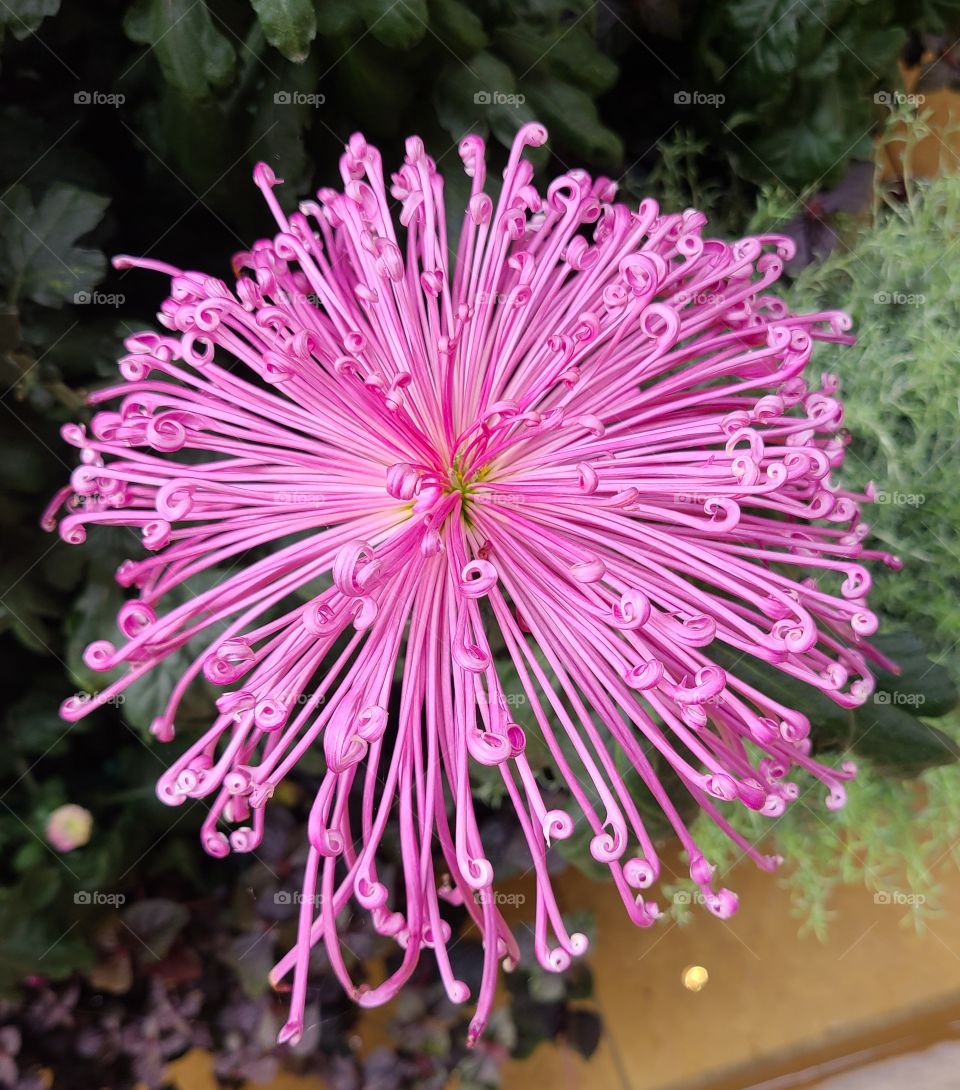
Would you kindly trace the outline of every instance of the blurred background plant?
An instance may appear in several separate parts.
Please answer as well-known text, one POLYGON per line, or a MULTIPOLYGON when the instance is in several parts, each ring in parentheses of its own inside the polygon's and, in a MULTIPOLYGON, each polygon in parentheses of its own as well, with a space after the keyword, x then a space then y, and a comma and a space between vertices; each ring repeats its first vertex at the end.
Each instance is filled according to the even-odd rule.
MULTIPOLYGON (((954 341, 960 318, 953 248, 960 236, 960 178, 884 183, 874 177, 875 144, 898 132, 923 129, 922 101, 907 97, 896 65, 922 66, 922 79, 950 86, 957 70, 948 46, 927 47, 960 16, 960 0, 794 3, 789 0, 720 0, 714 3, 587 0, 252 0, 250 6, 201 0, 142 0, 60 10, 58 0, 9 0, 0 7, 3 67, 0 76, 0 382, 0 634, 6 744, 0 756, 0 1085, 70 1088, 165 1086, 167 1061, 194 1046, 211 1050, 223 1086, 269 1077, 278 1063, 323 1075, 334 1089, 440 1087, 456 1071, 462 1088, 497 1086, 501 1061, 559 1036, 590 1056, 601 1033, 587 967, 560 979, 534 970, 515 973, 493 1030, 475 1053, 464 1051, 464 1014, 448 1005, 428 975, 397 1004, 375 1051, 356 1048, 357 1012, 315 966, 314 1027, 296 1050, 272 1050, 280 1012, 263 984, 268 966, 290 944, 306 807, 322 768, 305 768, 273 812, 267 844, 252 869, 229 859, 209 866, 197 847, 198 805, 170 816, 151 791, 162 761, 145 728, 177 669, 164 670, 121 703, 67 729, 55 713, 61 697, 94 684, 79 654, 93 636, 111 632, 120 596, 112 572, 139 547, 133 536, 102 531, 86 548, 66 549, 38 529, 39 511, 70 470, 57 428, 84 413, 84 391, 111 378, 123 336, 149 323, 161 286, 149 277, 109 271, 105 253, 135 252, 227 274, 231 253, 269 228, 249 171, 264 158, 286 179, 282 200, 333 181, 342 142, 359 128, 393 160, 408 133, 419 132, 448 175, 452 203, 465 192, 455 143, 471 130, 504 147, 520 124, 536 116, 552 129, 538 166, 550 174, 578 164, 618 179, 627 199, 652 191, 672 207, 703 206, 723 234, 775 228, 796 235, 800 250, 788 291, 794 307, 845 306, 860 332, 856 349, 821 353, 822 366, 841 375, 853 439, 846 469, 852 483, 879 482, 874 531, 907 565, 875 588, 903 675, 883 677, 874 702, 851 714, 766 676, 812 716, 817 749, 852 750, 865 766, 847 809, 824 820, 801 802, 769 832, 773 848, 792 860, 786 876, 803 926, 823 931, 836 882, 904 883, 933 893, 932 862, 949 852, 960 809, 956 704, 960 510, 951 472, 959 442, 954 341), (69 813, 64 841, 47 824, 69 804, 89 810, 92 826, 69 813)), ((504 868, 516 837, 490 780, 476 776, 504 868)), ((391 953, 375 935, 356 933, 351 955, 371 972, 391 953)), ((592 870, 586 847, 573 839, 554 863, 592 870)), ((198 690, 186 716, 202 722, 210 696, 198 690)), ((470 935, 461 944, 470 980, 470 935)), ((751 836, 764 831, 741 814, 751 836)))

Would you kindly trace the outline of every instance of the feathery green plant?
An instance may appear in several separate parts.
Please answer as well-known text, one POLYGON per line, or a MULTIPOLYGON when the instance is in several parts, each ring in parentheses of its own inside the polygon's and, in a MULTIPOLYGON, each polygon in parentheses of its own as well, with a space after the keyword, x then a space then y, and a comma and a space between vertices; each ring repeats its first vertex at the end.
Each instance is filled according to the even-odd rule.
MULTIPOLYGON (((798 310, 841 306, 851 314, 858 340, 853 348, 822 347, 819 362, 840 377, 851 441, 844 469, 847 482, 859 488, 874 480, 879 500, 869 514, 875 538, 905 561, 901 573, 878 573, 872 596, 887 625, 922 633, 934 660, 955 677, 960 676, 960 493, 955 484, 960 449, 960 360, 955 332, 960 326, 960 175, 946 174, 933 180, 908 180, 905 202, 880 199, 873 218, 849 246, 803 271, 789 290, 790 304, 798 310)), ((950 860, 960 863, 955 831, 960 820, 960 765, 933 768, 912 779, 909 770, 861 760, 861 774, 850 787, 848 807, 829 815, 804 795, 774 824, 738 808, 732 820, 752 840, 767 834, 768 849, 790 860, 783 877, 804 929, 823 935, 831 915, 830 896, 840 883, 861 884, 882 902, 903 906, 905 919, 921 927, 939 911, 937 873, 950 860)), ((708 822, 700 822, 696 833, 705 853, 725 871, 741 854, 708 822)), ((666 890, 678 919, 689 917, 693 886, 682 882, 666 890)), ((793 209, 771 192, 758 210, 758 218, 787 217, 793 209)), ((949 738, 960 739, 960 714, 936 720, 949 738)), ((926 131, 922 121, 913 128, 910 140, 919 139, 926 131)))

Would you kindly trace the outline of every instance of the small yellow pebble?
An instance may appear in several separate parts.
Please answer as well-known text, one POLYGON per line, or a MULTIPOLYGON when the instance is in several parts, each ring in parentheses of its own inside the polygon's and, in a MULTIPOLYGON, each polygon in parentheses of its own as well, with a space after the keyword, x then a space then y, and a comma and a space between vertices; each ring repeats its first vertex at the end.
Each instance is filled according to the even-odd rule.
POLYGON ((699 992, 705 987, 709 979, 709 973, 705 967, 698 965, 686 967, 682 974, 682 982, 685 988, 694 992, 699 992))

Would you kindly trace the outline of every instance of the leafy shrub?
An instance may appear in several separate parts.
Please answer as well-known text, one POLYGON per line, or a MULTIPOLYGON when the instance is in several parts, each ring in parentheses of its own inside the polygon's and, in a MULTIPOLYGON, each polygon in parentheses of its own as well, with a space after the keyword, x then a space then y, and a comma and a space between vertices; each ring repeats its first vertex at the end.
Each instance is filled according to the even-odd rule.
POLYGON ((696 166, 692 189, 712 183, 722 195, 725 219, 742 222, 752 211, 757 185, 781 184, 794 198, 841 181, 852 159, 872 160, 872 140, 903 91, 896 60, 912 29, 941 32, 960 17, 958 0, 837 0, 801 4, 790 0, 672 0, 624 5, 607 27, 611 51, 620 59, 622 75, 613 91, 601 101, 606 120, 626 136, 626 163, 633 164, 628 183, 638 192, 645 188, 647 173, 657 168, 664 144, 695 148, 696 166), (633 33, 621 32, 625 22, 633 33))

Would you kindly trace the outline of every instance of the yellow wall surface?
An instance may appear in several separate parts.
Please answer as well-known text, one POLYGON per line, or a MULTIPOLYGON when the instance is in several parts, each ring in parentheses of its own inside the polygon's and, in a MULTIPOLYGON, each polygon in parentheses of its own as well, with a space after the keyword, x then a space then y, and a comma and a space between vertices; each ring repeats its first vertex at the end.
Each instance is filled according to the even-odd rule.
MULTIPOLYGON (((525 1090, 533 1084, 568 1090, 714 1090, 743 1090, 754 1083, 752 1072, 799 1070, 816 1054, 843 1055, 866 1037, 878 1042, 896 1035, 896 1025, 914 1013, 956 1006, 960 1001, 960 914, 948 913, 931 921, 920 935, 905 925, 905 907, 878 903, 868 889, 845 888, 836 895, 836 914, 825 943, 813 937, 800 938, 787 894, 773 877, 743 864, 723 880, 740 895, 740 911, 723 922, 700 910, 686 927, 664 919, 650 930, 637 930, 627 919, 615 890, 567 871, 557 882, 562 909, 588 907, 597 917, 597 941, 589 956, 595 979, 595 1005, 605 1021, 605 1033, 597 1054, 587 1063, 561 1041, 543 1045, 528 1059, 506 1065, 503 1090, 525 1090), (684 971, 692 966, 706 967, 710 979, 698 993, 684 987, 684 971), (731 1084, 728 1073, 742 1073, 731 1084)), ((209 1090, 209 1059, 193 1055, 175 1065, 180 1090, 209 1090)), ((955 869, 942 874, 945 904, 960 904, 960 878, 955 869)), ((270 1090, 321 1090, 319 1081, 283 1076, 270 1090)), ((375 1022, 359 1035, 369 1043, 382 1037, 375 1022)), ((870 1090, 886 1090, 886 1084, 874 1081, 870 1090)))

